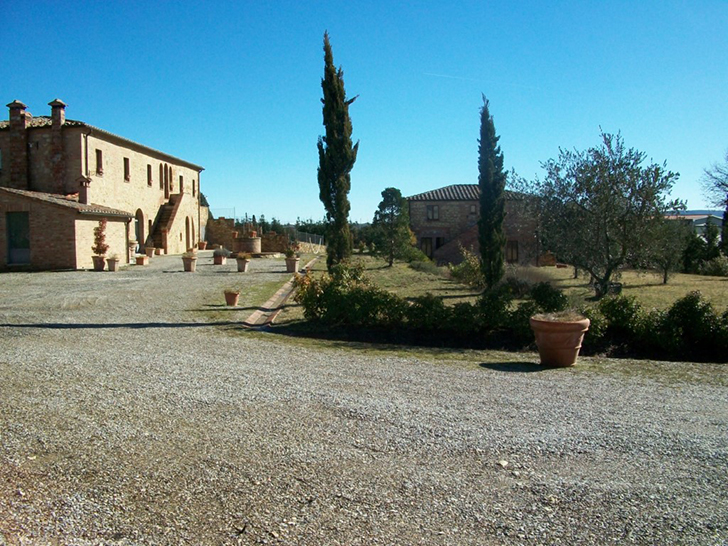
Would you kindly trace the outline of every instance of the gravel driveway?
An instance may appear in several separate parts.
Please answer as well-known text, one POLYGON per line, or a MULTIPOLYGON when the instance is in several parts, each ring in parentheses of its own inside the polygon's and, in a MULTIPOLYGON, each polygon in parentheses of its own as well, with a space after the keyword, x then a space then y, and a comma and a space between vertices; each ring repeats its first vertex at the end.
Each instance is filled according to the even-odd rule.
POLYGON ((180 257, 155 257, 150 265, 111 272, 8 273, 0 275, 0 544, 304 544, 308 545, 433 544, 451 545, 542 544, 728 544, 728 368, 718 365, 581 359, 577 368, 540 371, 536 355, 483 352, 412 352, 298 343, 238 327, 261 301, 262 289, 286 282, 283 260, 254 260, 250 274, 235 274, 235 264, 212 267, 210 255, 202 252, 197 274, 182 273, 180 257), (222 287, 242 283, 241 310, 222 307, 222 287))

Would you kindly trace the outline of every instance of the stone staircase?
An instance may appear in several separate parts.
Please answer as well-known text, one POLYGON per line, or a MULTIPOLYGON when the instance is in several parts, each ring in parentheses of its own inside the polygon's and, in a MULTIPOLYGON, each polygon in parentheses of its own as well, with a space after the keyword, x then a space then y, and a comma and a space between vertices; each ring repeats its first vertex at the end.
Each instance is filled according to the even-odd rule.
POLYGON ((176 205, 181 196, 180 194, 171 194, 168 202, 160 207, 156 218, 153 225, 152 238, 155 248, 166 248, 165 235, 168 231, 172 221, 176 205))

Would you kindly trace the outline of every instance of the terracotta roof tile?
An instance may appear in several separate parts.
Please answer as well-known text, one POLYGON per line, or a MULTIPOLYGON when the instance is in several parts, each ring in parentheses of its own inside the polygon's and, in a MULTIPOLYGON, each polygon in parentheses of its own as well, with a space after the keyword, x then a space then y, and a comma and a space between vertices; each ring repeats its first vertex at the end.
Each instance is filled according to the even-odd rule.
MULTIPOLYGON (((52 118, 49 116, 34 116, 28 121, 27 127, 30 128, 51 127, 52 123, 52 118)), ((80 127, 87 125, 83 122, 74 120, 66 119, 64 125, 67 127, 80 127)), ((2 120, 0 123, 0 130, 5 130, 9 129, 9 120, 2 120)))
MULTIPOLYGON (((414 201, 478 201, 480 197, 480 190, 478 184, 456 184, 407 197, 407 200, 414 201)), ((507 191, 505 193, 506 199, 514 199, 517 194, 507 191)))
POLYGON ((75 210, 81 214, 100 215, 122 217, 134 217, 131 213, 117 209, 94 204, 82 204, 78 202, 78 194, 66 196, 58 194, 54 194, 9 188, 0 188, 0 192, 5 192, 22 196, 31 199, 75 210))

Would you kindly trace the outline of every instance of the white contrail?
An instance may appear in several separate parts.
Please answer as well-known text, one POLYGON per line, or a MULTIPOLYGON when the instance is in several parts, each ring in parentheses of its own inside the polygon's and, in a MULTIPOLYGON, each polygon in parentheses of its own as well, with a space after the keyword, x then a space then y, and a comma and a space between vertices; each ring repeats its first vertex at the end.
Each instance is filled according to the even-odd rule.
MULTIPOLYGON (((469 81, 479 83, 485 83, 485 81, 477 79, 465 77, 443 74, 431 73, 425 72, 424 75, 429 76, 442 78, 459 80, 464 81, 469 81)), ((536 90, 540 91, 541 88, 535 86, 531 86, 513 83, 503 82, 490 82, 493 83, 526 89, 536 90)))

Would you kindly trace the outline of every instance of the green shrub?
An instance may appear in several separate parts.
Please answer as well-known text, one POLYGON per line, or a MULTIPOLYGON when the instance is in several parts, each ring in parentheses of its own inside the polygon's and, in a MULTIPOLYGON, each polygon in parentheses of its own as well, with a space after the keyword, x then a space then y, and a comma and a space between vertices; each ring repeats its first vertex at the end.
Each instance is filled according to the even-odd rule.
POLYGON ((700 275, 715 276, 728 277, 728 256, 718 256, 708 261, 700 263, 698 270, 700 275))
POLYGON ((343 262, 337 264, 332 267, 330 276, 333 283, 344 288, 349 288, 359 283, 366 284, 370 283, 369 279, 365 276, 364 264, 360 263, 343 262))
POLYGON ((448 265, 452 278, 461 283, 467 285, 482 288, 485 284, 481 268, 480 257, 461 246, 460 249, 463 261, 456 265, 448 265))
POLYGON ((654 357, 667 356, 674 354, 678 351, 682 342, 679 334, 666 327, 667 319, 667 311, 658 309, 652 309, 642 314, 638 324, 638 332, 636 336, 639 340, 639 347, 634 347, 635 351, 650 355, 654 357))
POLYGON ((467 339, 471 336, 480 332, 482 328, 482 323, 480 313, 477 306, 466 302, 459 302, 452 306, 450 313, 452 320, 451 328, 455 334, 462 338, 467 339))
POLYGON ((520 303, 517 308, 508 312, 506 324, 512 336, 514 342, 520 346, 526 346, 534 342, 534 335, 530 325, 530 317, 539 312, 539 308, 535 302, 530 301, 520 303))
POLYGON ((296 291, 295 300, 302 305, 305 318, 332 326, 383 327, 397 325, 403 321, 407 305, 405 301, 393 294, 370 284, 364 276, 362 267, 340 264, 332 268, 332 274, 323 274, 319 280, 310 275, 298 275, 295 281, 296 291))
POLYGON ((678 346, 684 349, 693 348, 697 350, 703 350, 715 344, 724 335, 722 321, 709 302, 705 301, 699 291, 694 291, 676 301, 668 311, 665 317, 665 328, 675 340, 679 338, 682 343, 678 346))
POLYGON ((406 312, 407 323, 409 327, 415 330, 434 331, 436 330, 447 329, 451 327, 451 309, 446 307, 442 299, 429 293, 426 295, 414 298, 411 303, 406 312))
POLYGON ((529 281, 513 276, 508 276, 504 279, 503 284, 508 287, 513 297, 517 299, 521 299, 526 297, 531 293, 532 285, 529 281))
POLYGON ((409 263, 416 262, 432 262, 424 252, 418 248, 414 246, 410 245, 406 245, 397 252, 395 256, 396 258, 409 263))
POLYGON ((640 321, 644 312, 642 307, 634 296, 627 296, 620 295, 607 297, 601 300, 598 307, 599 310, 606 320, 608 332, 615 336, 630 339, 634 339, 635 335, 638 331, 640 321))
POLYGON ((508 324, 509 310, 512 299, 510 291, 505 285, 500 285, 483 293, 478 300, 477 307, 479 318, 479 323, 484 331, 498 330, 508 324))
POLYGON ((605 338, 608 324, 606 319, 597 308, 591 307, 586 307, 579 310, 582 315, 590 320, 590 324, 589 329, 586 334, 583 343, 585 350, 595 352, 605 347, 605 338))
POLYGON ((546 282, 540 282, 532 287, 530 293, 536 305, 542 310, 547 313, 563 311, 568 307, 568 298, 557 288, 546 282))
POLYGON ((328 317, 332 324, 365 327, 391 326, 400 323, 404 316, 404 301, 392 294, 373 286, 359 285, 339 294, 340 300, 335 313, 328 317))

